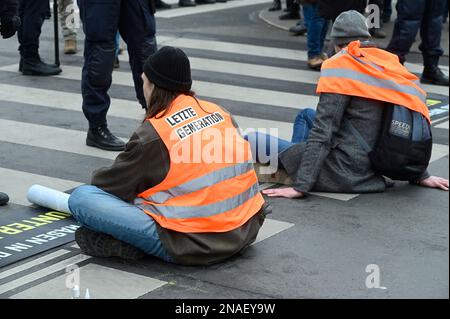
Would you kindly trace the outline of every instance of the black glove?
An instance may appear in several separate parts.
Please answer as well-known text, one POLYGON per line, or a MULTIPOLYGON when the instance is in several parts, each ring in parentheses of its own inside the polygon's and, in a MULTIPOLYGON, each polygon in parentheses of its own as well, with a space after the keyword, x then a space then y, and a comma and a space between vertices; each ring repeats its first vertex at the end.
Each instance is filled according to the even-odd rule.
POLYGON ((21 25, 21 21, 19 17, 17 16, 5 16, 0 18, 0 33, 4 39, 12 38, 20 26, 21 25))

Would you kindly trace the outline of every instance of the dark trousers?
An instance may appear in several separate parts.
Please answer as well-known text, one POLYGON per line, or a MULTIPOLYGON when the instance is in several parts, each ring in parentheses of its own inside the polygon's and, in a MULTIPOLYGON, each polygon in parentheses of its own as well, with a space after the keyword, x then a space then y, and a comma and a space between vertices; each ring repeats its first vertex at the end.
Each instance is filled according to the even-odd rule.
POLYGON ((402 63, 406 60, 406 56, 409 52, 419 30, 422 42, 420 46, 423 56, 425 68, 431 68, 437 66, 440 58, 444 52, 441 46, 441 38, 443 26, 443 17, 442 12, 444 11, 446 0, 399 0, 397 6, 398 16, 395 25, 393 36, 388 46, 387 50, 398 55, 402 63))
POLYGON ((115 40, 118 29, 128 48, 130 61, 137 98, 142 107, 146 107, 143 91, 143 82, 141 78, 143 71, 143 65, 147 57, 157 50, 155 35, 155 19, 152 13, 149 0, 110 0, 106 1, 96 0, 78 0, 83 28, 86 36, 84 53, 85 63, 83 68, 82 77, 83 112, 88 120, 90 129, 107 124, 106 116, 110 105, 110 99, 108 92, 112 82, 112 74, 115 58, 116 44, 115 40))
POLYGON ((44 19, 48 11, 49 4, 49 0, 20 0, 19 7, 19 14, 22 24, 18 32, 19 50, 22 57, 28 59, 39 59, 39 40, 44 19))
POLYGON ((299 13, 300 8, 299 3, 293 0, 286 0, 286 3, 288 11, 294 13, 299 13))

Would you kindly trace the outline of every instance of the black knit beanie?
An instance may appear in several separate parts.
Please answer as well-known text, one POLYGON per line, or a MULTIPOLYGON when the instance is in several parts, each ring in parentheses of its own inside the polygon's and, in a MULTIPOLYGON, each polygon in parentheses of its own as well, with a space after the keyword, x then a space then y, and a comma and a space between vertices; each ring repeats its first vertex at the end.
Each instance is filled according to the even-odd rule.
POLYGON ((192 80, 191 75, 190 62, 186 54, 180 49, 168 46, 162 48, 147 59, 144 65, 144 72, 148 79, 156 86, 170 91, 179 92, 186 92, 190 90, 192 86, 192 80))

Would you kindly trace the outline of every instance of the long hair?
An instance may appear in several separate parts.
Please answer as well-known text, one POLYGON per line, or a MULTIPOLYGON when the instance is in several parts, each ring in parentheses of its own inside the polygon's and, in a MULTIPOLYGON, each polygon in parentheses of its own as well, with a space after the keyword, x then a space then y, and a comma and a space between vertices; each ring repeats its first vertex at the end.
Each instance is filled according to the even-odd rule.
POLYGON ((152 118, 159 118, 163 117, 168 113, 173 102, 179 95, 183 94, 191 96, 195 98, 195 94, 193 91, 181 92, 177 92, 168 90, 158 87, 155 84, 150 100, 148 104, 146 113, 145 120, 152 118))
POLYGON ((173 102, 178 96, 184 94, 193 97, 196 101, 198 106, 207 113, 210 113, 203 108, 199 102, 194 91, 178 92, 168 90, 158 87, 155 85, 149 102, 147 106, 147 109, 144 121, 149 119, 154 118, 158 119, 164 117, 169 112, 173 102))

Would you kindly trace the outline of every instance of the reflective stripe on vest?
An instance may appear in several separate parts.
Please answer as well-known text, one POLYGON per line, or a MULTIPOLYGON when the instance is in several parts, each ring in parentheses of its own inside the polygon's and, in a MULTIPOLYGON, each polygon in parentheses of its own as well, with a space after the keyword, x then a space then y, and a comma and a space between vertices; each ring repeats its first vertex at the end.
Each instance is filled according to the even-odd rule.
POLYGON ((261 210, 265 200, 259 192, 258 180, 254 169, 250 146, 239 134, 232 122, 231 116, 215 104, 204 101, 198 101, 190 96, 180 95, 171 105, 167 114, 149 120, 163 141, 169 153, 170 163, 169 171, 164 181, 138 195, 139 199, 137 203, 142 210, 153 218, 161 227, 175 231, 185 233, 227 232, 240 227, 261 210), (215 143, 221 153, 233 155, 231 161, 209 162, 200 155, 200 162, 192 161, 178 161, 179 152, 187 151, 202 155, 204 150, 208 150, 211 137, 213 142, 219 137, 220 144, 215 143), (233 143, 225 143, 227 135, 231 131, 233 135, 233 143), (202 120, 208 117, 215 113, 215 120, 207 120, 203 124, 202 120))
POLYGON ((152 213, 172 219, 201 218, 208 217, 224 213, 230 210, 235 209, 241 206, 251 198, 255 197, 259 192, 259 184, 255 183, 248 189, 244 192, 236 196, 226 200, 203 206, 169 206, 151 205, 152 213))
POLYGON ((167 201, 172 198, 195 192, 216 184, 222 181, 227 180, 236 176, 242 175, 254 169, 253 162, 246 162, 244 163, 239 163, 213 172, 207 175, 198 178, 176 187, 163 191, 157 193, 152 195, 144 200, 159 204, 165 203, 167 201))
POLYGON ((343 80, 350 79, 357 81, 376 87, 386 89, 390 89, 399 92, 416 96, 424 103, 426 103, 426 94, 419 90, 411 86, 399 84, 392 80, 386 79, 381 79, 362 73, 353 70, 345 69, 324 69, 321 73, 321 77, 332 77, 343 80))
POLYGON ((369 47, 361 47, 360 41, 353 41, 349 46, 333 57, 323 63, 320 78, 317 89, 317 94, 326 93, 330 93, 354 96, 376 100, 403 106, 420 113, 430 121, 429 111, 426 102, 427 93, 420 87, 419 78, 411 73, 399 62, 398 57, 386 51, 377 48, 369 47))

